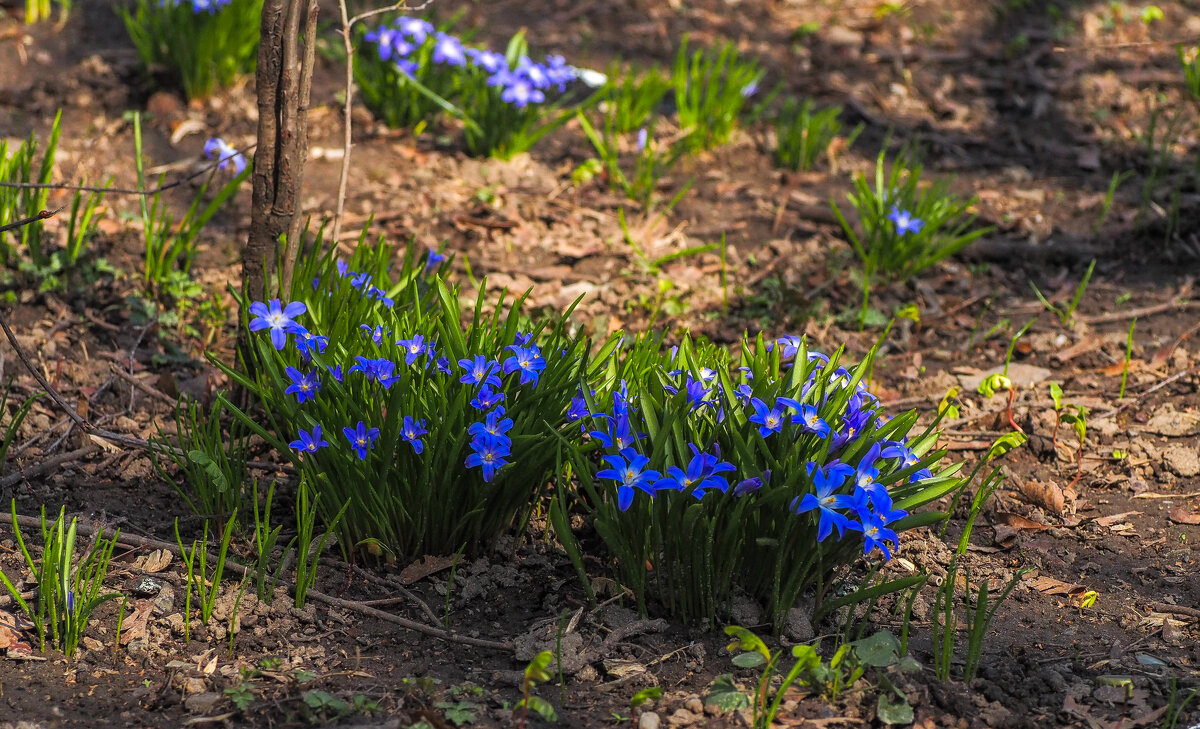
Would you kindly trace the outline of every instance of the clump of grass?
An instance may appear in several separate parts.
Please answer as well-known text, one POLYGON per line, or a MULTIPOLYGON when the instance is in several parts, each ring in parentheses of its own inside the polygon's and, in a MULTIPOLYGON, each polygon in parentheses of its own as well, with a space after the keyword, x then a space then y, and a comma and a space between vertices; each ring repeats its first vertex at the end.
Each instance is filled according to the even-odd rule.
MULTIPOLYGON (((841 133, 842 125, 839 119, 842 107, 832 107, 818 111, 814 110, 811 100, 805 100, 802 104, 794 99, 788 99, 774 121, 776 140, 774 155, 777 165, 794 171, 805 171, 813 169, 820 159, 828 153, 831 144, 841 133)), ((861 123, 851 131, 846 140, 846 146, 851 145, 863 129, 861 123)))

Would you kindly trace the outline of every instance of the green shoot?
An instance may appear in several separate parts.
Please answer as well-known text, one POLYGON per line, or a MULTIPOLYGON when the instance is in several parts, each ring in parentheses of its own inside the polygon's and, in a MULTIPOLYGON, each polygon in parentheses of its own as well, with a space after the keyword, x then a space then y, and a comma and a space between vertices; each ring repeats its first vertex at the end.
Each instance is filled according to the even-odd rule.
POLYGON ((1068 306, 1061 309, 1052 304, 1031 280, 1030 284, 1038 298, 1046 309, 1056 315, 1063 326, 1074 328, 1074 313, 1082 299, 1095 267, 1097 260, 1093 259, 1076 289, 1073 298, 1068 306))
POLYGON ((1127 335, 1124 365, 1122 372, 1121 382, 1118 399, 1124 398, 1126 389, 1127 381, 1132 354, 1133 335, 1137 320, 1135 316, 1130 324, 1127 335))

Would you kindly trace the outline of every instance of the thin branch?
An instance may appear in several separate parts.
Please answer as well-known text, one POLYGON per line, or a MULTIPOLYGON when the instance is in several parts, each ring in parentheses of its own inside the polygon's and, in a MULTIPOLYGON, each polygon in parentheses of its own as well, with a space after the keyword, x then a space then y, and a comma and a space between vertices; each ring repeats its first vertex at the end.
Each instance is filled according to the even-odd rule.
MULTIPOLYGON (((0 187, 26 189, 44 189, 91 192, 100 192, 108 194, 120 194, 144 196, 156 194, 182 185, 205 174, 241 153, 240 149, 236 154, 232 154, 222 158, 214 160, 210 164, 200 167, 197 171, 155 188, 144 189, 82 185, 75 185, 63 183, 37 183, 0 181, 0 187)), ((0 232, 23 223, 22 221, 0 228, 0 232)), ((246 146, 246 151, 255 149, 257 144, 246 146)), ((59 212, 55 210, 52 214, 59 212)))
POLYGON ((65 208, 65 206, 61 206, 53 211, 47 210, 43 210, 33 216, 25 218, 0 226, 0 233, 22 227, 52 217, 65 208))
POLYGON ((429 0, 418 6, 410 7, 403 0, 386 7, 367 11, 353 17, 349 16, 346 0, 339 0, 338 5, 341 16, 343 45, 346 56, 346 66, 343 113, 344 121, 343 150, 335 212, 330 238, 336 245, 340 235, 347 192, 352 142, 352 111, 354 86, 353 77, 354 50, 352 43, 352 29, 355 24, 385 13, 397 11, 421 11, 428 7, 434 0, 429 0))

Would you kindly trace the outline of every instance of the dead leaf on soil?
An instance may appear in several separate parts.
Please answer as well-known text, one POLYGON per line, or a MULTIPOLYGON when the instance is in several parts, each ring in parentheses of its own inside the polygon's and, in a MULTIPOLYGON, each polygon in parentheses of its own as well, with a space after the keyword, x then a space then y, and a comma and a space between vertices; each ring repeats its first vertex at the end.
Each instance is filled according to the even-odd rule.
POLYGON ((34 629, 34 625, 17 614, 4 609, 0 609, 0 649, 7 649, 8 653, 27 654, 32 654, 32 646, 26 639, 27 634, 34 629))
POLYGON ((449 568, 455 563, 455 556, 439 556, 427 555, 405 567, 400 573, 399 578, 401 583, 405 585, 411 585, 428 576, 449 568))
POLYGON ((1045 525, 1013 513, 1003 512, 996 512, 993 523, 995 534, 994 541, 1004 549, 1009 549, 1016 545, 1018 534, 1023 531, 1038 531, 1051 528, 1049 525, 1045 525))
POLYGON ((1191 512, 1182 507, 1177 507, 1172 509, 1168 513, 1168 518, 1175 523, 1190 525, 1200 525, 1200 513, 1191 512))
POLYGON ((148 626, 148 621, 153 609, 153 602, 148 599, 135 600, 133 613, 125 618, 122 623, 122 632, 120 640, 121 645, 128 645, 133 641, 145 638, 148 626))
POLYGON ((155 573, 160 572, 166 568, 171 562, 172 556, 171 552, 162 549, 158 549, 147 555, 141 556, 134 560, 133 567, 142 571, 149 573, 155 573))
POLYGON ((1106 527, 1111 527, 1128 519, 1129 517, 1142 514, 1140 511, 1131 511, 1097 518, 1094 521, 1101 526, 1106 527))
POLYGON ((1037 576, 1026 580, 1030 587, 1047 595, 1063 595, 1071 597, 1079 596, 1088 591, 1085 586, 1077 584, 1067 583, 1052 577, 1046 576, 1037 576))
POLYGON ((1067 498, 1062 488, 1052 482, 1045 482, 1032 480, 1021 483, 1018 487, 1018 495, 1025 501, 1035 506, 1039 506, 1056 515, 1061 516, 1066 512, 1067 498))

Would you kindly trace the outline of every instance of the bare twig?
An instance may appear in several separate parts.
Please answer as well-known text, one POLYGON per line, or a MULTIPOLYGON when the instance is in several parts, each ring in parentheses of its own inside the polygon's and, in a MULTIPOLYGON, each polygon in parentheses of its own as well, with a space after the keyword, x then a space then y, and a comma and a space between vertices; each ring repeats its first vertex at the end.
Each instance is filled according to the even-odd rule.
POLYGON ((19 470, 0 479, 0 489, 8 488, 26 479, 32 478, 53 470, 63 464, 76 461, 96 450, 97 446, 93 443, 88 443, 81 448, 49 458, 26 469, 19 470))
MULTIPOLYGON (((61 183, 40 183, 0 181, 0 187, 27 189, 46 189, 70 191, 95 192, 143 196, 156 194, 177 187, 205 174, 236 156, 236 153, 215 160, 192 173, 154 188, 143 189, 106 186, 80 185, 61 183)), ((23 220, 0 228, 0 232, 23 224, 23 220)), ((258 145, 250 145, 239 152, 253 150, 258 145)), ((64 208, 60 208, 49 214, 53 215, 64 208)), ((37 220, 36 216, 26 221, 37 220)), ((45 215, 46 211, 42 211, 39 216, 45 215)))
POLYGON ((405 0, 385 7, 367 11, 353 17, 349 16, 346 0, 339 0, 338 4, 341 17, 343 45, 346 57, 343 115, 344 119, 343 150, 335 212, 330 239, 336 244, 339 239, 347 191, 352 143, 352 110, 354 85, 353 78, 353 60, 352 29, 355 24, 385 13, 404 10, 411 11, 420 11, 429 6, 433 0, 428 0, 419 6, 409 7, 405 0))
POLYGON ((110 369, 114 374, 128 382, 141 391, 166 403, 173 407, 177 405, 177 399, 173 398, 159 390, 139 380, 130 374, 121 369, 114 364, 110 364, 110 369))
POLYGON ((25 218, 0 226, 0 233, 22 227, 39 221, 48 219, 64 209, 65 206, 61 206, 53 211, 47 210, 43 210, 32 216, 25 218))

